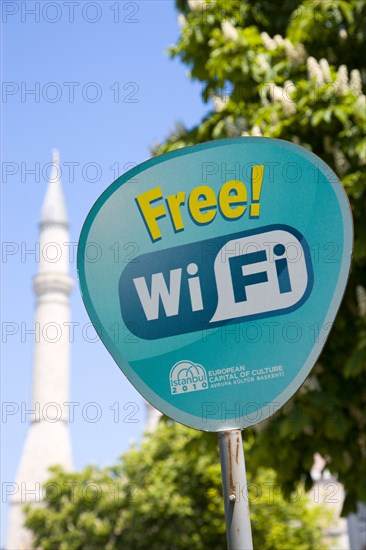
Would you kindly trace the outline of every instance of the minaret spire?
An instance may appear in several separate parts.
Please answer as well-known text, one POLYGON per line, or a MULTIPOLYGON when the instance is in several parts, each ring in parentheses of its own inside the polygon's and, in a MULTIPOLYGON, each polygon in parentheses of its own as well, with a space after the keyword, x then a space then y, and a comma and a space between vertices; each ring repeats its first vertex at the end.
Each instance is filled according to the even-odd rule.
POLYGON ((62 187, 61 180, 60 155, 58 150, 54 149, 52 153, 52 166, 49 183, 41 211, 41 225, 44 225, 48 223, 54 224, 55 223, 68 225, 67 213, 65 203, 62 187))
POLYGON ((33 362, 32 416, 16 478, 16 491, 10 504, 7 548, 20 550, 31 548, 31 534, 23 527, 24 517, 22 508, 26 502, 40 502, 42 498, 42 485, 49 476, 48 468, 58 463, 67 469, 72 469, 71 446, 68 427, 69 375, 69 347, 68 330, 70 319, 69 295, 72 288, 72 280, 69 274, 69 262, 67 246, 69 239, 67 214, 61 181, 60 161, 58 151, 54 151, 52 158, 53 164, 45 197, 41 212, 40 227, 40 260, 38 274, 34 277, 33 286, 36 297, 35 326, 35 342, 33 362))

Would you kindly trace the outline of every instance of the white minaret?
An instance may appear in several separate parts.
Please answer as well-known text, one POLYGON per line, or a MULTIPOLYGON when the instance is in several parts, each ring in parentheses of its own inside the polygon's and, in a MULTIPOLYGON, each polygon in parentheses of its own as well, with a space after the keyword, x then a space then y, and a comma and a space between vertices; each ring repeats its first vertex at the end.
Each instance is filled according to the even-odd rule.
POLYGON ((160 419, 162 415, 160 411, 159 411, 148 402, 145 399, 145 410, 146 414, 145 429, 146 432, 152 432, 156 429, 160 419))
POLYGON ((35 328, 36 332, 33 365, 33 382, 32 407, 34 411, 27 435, 16 478, 16 491, 10 504, 9 515, 7 550, 31 549, 30 534, 23 526, 24 517, 21 509, 25 503, 38 502, 42 500, 42 484, 49 476, 48 468, 52 465, 58 464, 71 471, 72 466, 71 447, 68 424, 68 409, 66 404, 69 400, 69 327, 70 315, 69 296, 72 286, 72 280, 69 274, 69 263, 68 250, 65 244, 69 242, 68 221, 61 184, 59 158, 58 152, 54 150, 52 171, 41 213, 40 228, 40 254, 39 273, 35 276, 33 286, 36 297, 35 328))

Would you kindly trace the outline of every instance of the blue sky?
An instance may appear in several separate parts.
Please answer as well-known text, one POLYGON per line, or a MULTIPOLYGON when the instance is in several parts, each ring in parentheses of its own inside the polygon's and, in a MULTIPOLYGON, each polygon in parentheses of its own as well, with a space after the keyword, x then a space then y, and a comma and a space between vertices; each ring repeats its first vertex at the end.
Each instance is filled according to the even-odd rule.
MULTIPOLYGON (((66 2, 3 2, 3 81, 2 212, 3 252, 12 250, 14 254, 2 254, 2 319, 3 335, 2 358, 2 401, 19 404, 19 411, 2 422, 2 482, 14 480, 28 424, 19 412, 30 407, 34 336, 25 333, 34 323, 34 299, 30 281, 39 268, 34 254, 26 254, 26 250, 33 250, 38 239, 38 220, 46 187, 52 148, 60 149, 63 186, 70 220, 70 241, 77 243, 83 222, 91 206, 106 187, 133 163, 139 163, 150 157, 149 147, 156 141, 162 142, 178 120, 189 126, 197 122, 207 110, 200 98, 200 85, 188 81, 186 67, 166 54, 166 48, 177 40, 179 29, 174 3, 170 0, 133 2, 78 2, 72 7, 66 2), (12 336, 5 333, 12 328, 18 332, 12 336)), ((70 400, 81 404, 75 407, 75 420, 70 426, 76 470, 89 463, 109 465, 142 433, 145 417, 142 399, 122 374, 100 342, 93 343, 83 338, 82 328, 89 323, 76 283, 71 299, 72 320, 78 323, 71 349, 71 377, 70 400), (83 407, 92 402, 98 403, 102 416, 98 423, 89 422, 82 413, 83 407), (135 422, 122 422, 132 411, 135 422)), ((7 504, 2 502, 2 545, 5 539, 7 504)), ((71 272, 76 282, 76 264, 71 262, 71 272)))

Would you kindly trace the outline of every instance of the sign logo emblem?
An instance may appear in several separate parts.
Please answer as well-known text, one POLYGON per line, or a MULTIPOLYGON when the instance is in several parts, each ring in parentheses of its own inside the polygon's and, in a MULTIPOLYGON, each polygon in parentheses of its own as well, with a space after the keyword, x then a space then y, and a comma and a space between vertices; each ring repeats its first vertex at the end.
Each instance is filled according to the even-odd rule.
POLYGON ((304 303, 309 296, 313 285, 313 271, 308 244, 301 233, 289 226, 273 225, 253 231, 247 231, 181 246, 174 249, 152 252, 138 257, 128 264, 122 273, 119 284, 121 314, 128 329, 137 336, 144 339, 156 339, 228 324, 284 314, 294 310, 304 303))
POLYGON ((186 393, 191 392, 208 389, 208 383, 206 370, 202 365, 196 364, 188 360, 183 360, 176 363, 171 370, 170 375, 170 381, 171 393, 174 394, 186 393))

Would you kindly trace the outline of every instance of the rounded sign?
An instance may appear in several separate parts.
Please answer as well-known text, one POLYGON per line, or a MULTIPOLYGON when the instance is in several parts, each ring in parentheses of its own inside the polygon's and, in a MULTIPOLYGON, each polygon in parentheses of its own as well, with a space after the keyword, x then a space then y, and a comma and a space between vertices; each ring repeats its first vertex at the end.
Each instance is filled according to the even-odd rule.
POLYGON ((78 249, 78 272, 84 303, 98 334, 121 369, 136 388, 153 406, 172 418, 194 428, 211 431, 245 428, 266 418, 287 401, 303 382, 317 359, 338 309, 347 280, 352 250, 352 219, 346 195, 336 176, 324 162, 303 148, 282 140, 246 137, 216 141, 182 149, 147 161, 117 179, 100 197, 92 208, 83 226, 78 249))

